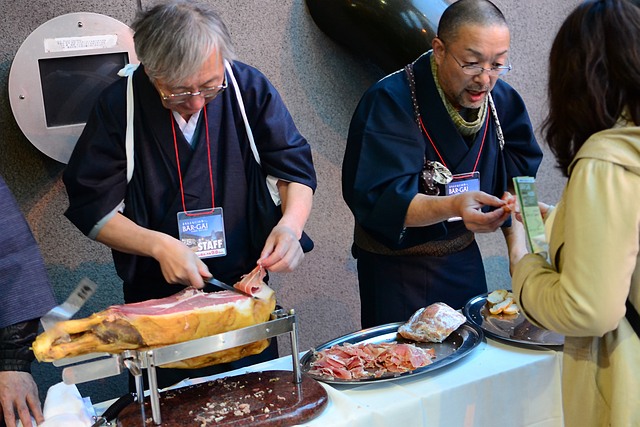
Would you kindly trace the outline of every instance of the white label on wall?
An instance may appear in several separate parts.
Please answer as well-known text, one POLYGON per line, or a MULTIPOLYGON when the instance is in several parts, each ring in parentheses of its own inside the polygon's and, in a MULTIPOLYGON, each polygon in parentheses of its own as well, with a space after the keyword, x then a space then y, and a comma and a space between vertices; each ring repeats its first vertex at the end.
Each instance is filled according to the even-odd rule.
POLYGON ((64 52, 86 50, 105 49, 115 47, 117 43, 118 36, 114 34, 112 35, 102 35, 79 37, 49 38, 44 40, 45 53, 58 52, 64 52))

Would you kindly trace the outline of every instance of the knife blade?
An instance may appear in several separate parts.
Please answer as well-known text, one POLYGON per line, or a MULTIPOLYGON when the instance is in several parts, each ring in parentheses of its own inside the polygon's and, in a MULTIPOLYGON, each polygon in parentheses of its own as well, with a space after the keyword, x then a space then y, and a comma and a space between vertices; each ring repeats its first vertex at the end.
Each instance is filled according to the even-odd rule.
POLYGON ((238 293, 252 298, 254 299, 258 299, 259 298, 255 296, 242 290, 229 285, 219 280, 212 277, 204 280, 205 283, 214 285, 219 287, 223 289, 238 293))
POLYGON ((97 427, 105 425, 115 419, 124 408, 136 400, 136 393, 131 392, 124 395, 119 398, 107 408, 103 414, 97 418, 95 422, 91 427, 97 427))

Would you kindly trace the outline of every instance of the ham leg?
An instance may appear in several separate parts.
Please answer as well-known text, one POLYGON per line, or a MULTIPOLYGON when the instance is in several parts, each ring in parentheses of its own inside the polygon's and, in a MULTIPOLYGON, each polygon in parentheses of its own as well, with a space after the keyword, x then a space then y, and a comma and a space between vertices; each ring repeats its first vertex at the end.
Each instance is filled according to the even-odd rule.
MULTIPOLYGON (((187 288, 169 297, 130 304, 112 306, 87 318, 60 322, 37 337, 32 346, 37 360, 46 362, 96 352, 120 353, 125 350, 141 350, 173 344, 229 331, 268 321, 275 306, 275 292, 263 282, 265 271, 259 266, 234 286, 258 297, 253 298, 230 291, 207 293, 191 288, 187 288)), ((268 346, 268 339, 243 346, 210 354, 164 366, 165 367, 194 368, 233 361, 249 355, 260 353, 268 346)))

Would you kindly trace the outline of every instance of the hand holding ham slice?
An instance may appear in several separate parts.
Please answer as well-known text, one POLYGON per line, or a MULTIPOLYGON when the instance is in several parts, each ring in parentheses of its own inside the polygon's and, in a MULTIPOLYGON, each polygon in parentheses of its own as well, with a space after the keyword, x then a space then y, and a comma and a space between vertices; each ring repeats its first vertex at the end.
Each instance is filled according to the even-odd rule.
POLYGON ((420 342, 434 342, 439 343, 443 341, 454 331, 459 327, 466 322, 466 317, 443 302, 432 304, 415 312, 411 317, 408 322, 399 327, 398 332, 401 336, 407 339, 420 342))
POLYGON ((509 213, 516 212, 518 211, 517 207, 518 209, 517 199, 515 196, 508 192, 504 192, 503 197, 502 195, 501 200, 505 201, 506 203, 507 204, 503 206, 504 211, 509 213))
MULTIPOLYGON (((119 353, 127 349, 140 350, 183 342, 250 326, 267 321, 275 307, 275 292, 263 282, 265 271, 259 266, 233 286, 258 297, 253 298, 229 291, 206 293, 189 287, 173 296, 136 303, 112 306, 87 318, 61 322, 37 337, 33 344, 33 351, 39 361, 49 361, 96 352, 119 353)), ((268 341, 264 340, 243 346, 179 362, 166 367, 195 368, 233 361, 249 355, 260 353, 268 346, 268 341)))

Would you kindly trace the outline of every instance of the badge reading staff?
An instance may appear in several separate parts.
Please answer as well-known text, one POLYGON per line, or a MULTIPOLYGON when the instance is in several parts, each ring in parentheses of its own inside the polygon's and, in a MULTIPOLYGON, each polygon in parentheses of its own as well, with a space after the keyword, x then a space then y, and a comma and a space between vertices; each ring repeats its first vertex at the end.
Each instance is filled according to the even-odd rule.
POLYGON ((223 211, 220 207, 212 210, 207 209, 183 212, 177 214, 179 237, 182 242, 188 247, 194 251, 199 258, 207 258, 224 256, 227 254, 224 228, 223 211))

